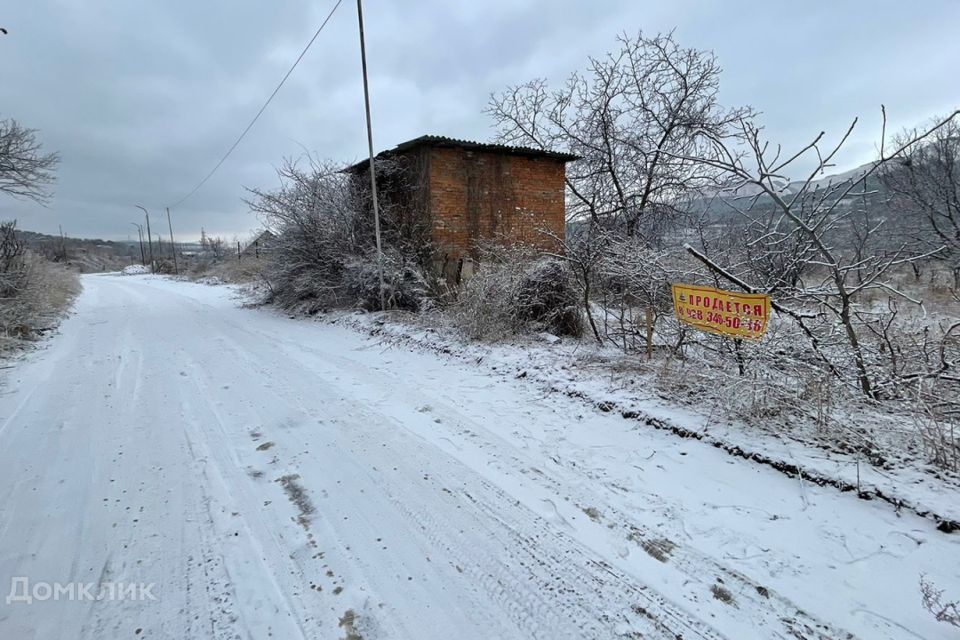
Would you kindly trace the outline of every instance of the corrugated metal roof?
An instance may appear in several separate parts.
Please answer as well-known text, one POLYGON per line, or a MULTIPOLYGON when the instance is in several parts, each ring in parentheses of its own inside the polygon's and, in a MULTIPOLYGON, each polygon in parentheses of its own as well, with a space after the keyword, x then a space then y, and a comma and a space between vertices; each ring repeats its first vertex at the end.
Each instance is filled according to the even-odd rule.
MULTIPOLYGON (((488 143, 457 139, 449 137, 433 135, 425 135, 399 144, 394 148, 380 152, 376 157, 387 157, 423 146, 455 148, 462 148, 467 150, 533 157, 551 158, 567 162, 581 159, 576 154, 527 147, 488 143)), ((364 160, 346 168, 345 171, 350 172, 358 171, 366 168, 369 160, 364 160)))

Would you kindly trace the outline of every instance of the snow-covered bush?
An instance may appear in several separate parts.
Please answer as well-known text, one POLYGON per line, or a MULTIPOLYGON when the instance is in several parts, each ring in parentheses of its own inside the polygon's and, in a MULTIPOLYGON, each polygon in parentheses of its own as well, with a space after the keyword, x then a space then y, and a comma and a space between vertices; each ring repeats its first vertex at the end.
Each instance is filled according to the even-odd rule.
POLYGON ((69 305, 79 291, 79 281, 76 274, 63 266, 49 261, 38 255, 27 250, 17 236, 14 222, 0 223, 0 352, 15 347, 19 341, 35 338, 53 325, 58 317, 69 305))
POLYGON ((676 282, 700 282, 702 275, 693 271, 677 249, 654 249, 638 238, 627 238, 612 234, 606 234, 600 238, 602 245, 596 253, 591 285, 592 297, 598 306, 597 321, 598 332, 608 341, 627 351, 645 350, 647 313, 651 314, 658 343, 677 343, 679 328, 672 320, 672 299, 670 284, 676 282))
POLYGON ((209 286, 221 286, 227 283, 221 278, 217 276, 207 275, 196 279, 195 282, 199 284, 203 284, 209 286))
MULTIPOLYGON (((264 261, 263 276, 268 293, 265 302, 309 313, 325 309, 357 307, 370 310, 380 308, 379 282, 373 222, 362 185, 340 170, 340 166, 333 162, 322 162, 309 158, 306 167, 288 160, 278 172, 283 186, 273 191, 253 190, 249 203, 253 211, 261 215, 275 235, 264 261)), ((381 219, 383 230, 385 297, 388 308, 416 310, 422 306, 428 290, 418 263, 402 254, 396 231, 391 221, 389 207, 384 207, 381 219)))
POLYGON ((121 275, 128 276, 150 274, 150 269, 144 265, 136 264, 125 266, 121 271, 121 275))
POLYGON ((537 260, 524 272, 514 298, 518 319, 538 329, 547 331, 556 335, 564 335, 578 337, 583 334, 583 320, 579 298, 569 266, 560 259, 550 257, 537 260))
POLYGON ((520 325, 513 302, 523 271, 521 265, 528 261, 530 257, 511 252, 495 261, 490 255, 484 257, 474 275, 461 285, 456 299, 448 311, 450 320, 466 337, 476 340, 498 340, 516 332, 520 325))
MULTIPOLYGON (((426 278, 418 267, 398 254, 392 252, 384 255, 383 271, 384 275, 384 301, 387 308, 411 311, 420 311, 429 299, 430 291, 426 278)), ((358 307, 367 311, 378 311, 381 306, 379 275, 376 254, 358 258, 349 262, 346 266, 344 274, 345 288, 358 307)))
POLYGON ((0 299, 12 299, 18 293, 22 286, 22 281, 25 271, 25 259, 26 247, 17 234, 15 221, 0 222, 0 299))
POLYGON ((583 326, 579 296, 569 267, 561 260, 554 258, 539 258, 522 248, 486 247, 482 252, 480 266, 474 275, 461 286, 456 300, 449 310, 450 318, 455 326, 469 338, 480 340, 498 340, 515 333, 545 331, 559 335, 578 336, 582 334, 583 326))

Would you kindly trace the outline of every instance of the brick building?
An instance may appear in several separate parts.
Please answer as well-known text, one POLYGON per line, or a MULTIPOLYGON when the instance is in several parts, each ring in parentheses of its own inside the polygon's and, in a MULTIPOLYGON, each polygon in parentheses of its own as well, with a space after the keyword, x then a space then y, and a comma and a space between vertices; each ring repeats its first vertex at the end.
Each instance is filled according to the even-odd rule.
MULTIPOLYGON (((578 158, 571 154, 520 147, 480 143, 435 136, 421 136, 377 155, 378 200, 404 236, 421 246, 432 247, 431 257, 438 272, 457 278, 467 274, 476 258, 476 241, 483 240, 525 245, 542 250, 557 251, 556 238, 563 238, 565 230, 565 164, 578 158)), ((368 161, 363 161, 346 169, 359 180, 369 183, 368 161)))

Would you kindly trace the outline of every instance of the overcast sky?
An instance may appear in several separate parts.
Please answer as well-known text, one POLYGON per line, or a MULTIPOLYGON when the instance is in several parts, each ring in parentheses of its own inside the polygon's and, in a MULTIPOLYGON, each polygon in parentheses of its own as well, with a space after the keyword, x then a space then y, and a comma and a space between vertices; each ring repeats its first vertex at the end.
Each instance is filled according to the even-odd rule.
MULTIPOLYGON (((380 150, 426 133, 487 141, 494 132, 482 111, 491 92, 540 76, 555 82, 613 47, 617 32, 675 30, 680 45, 715 51, 723 67, 721 98, 725 105, 749 104, 760 111, 769 136, 789 147, 803 144, 822 129, 837 137, 855 115, 862 121, 838 167, 839 171, 872 159, 879 134, 881 103, 886 104, 892 129, 913 125, 960 105, 957 65, 960 60, 960 1, 891 0, 814 2, 705 0, 369 0, 364 4, 376 148, 380 150)), ((17 217, 22 228, 55 233, 59 224, 72 236, 126 239, 140 217, 134 204, 143 204, 159 219, 164 207, 182 198, 208 172, 262 104, 336 0, 255 2, 231 0, 21 0, 4 2, 0 22, 10 33, 0 37, 0 114, 37 129, 45 146, 62 154, 55 199, 46 209, 0 196, 0 219, 17 217)), ((177 239, 194 240, 202 227, 212 234, 244 237, 259 224, 242 202, 243 187, 276 185, 273 167, 284 157, 309 151, 347 163, 365 155, 365 139, 355 2, 346 0, 250 135, 205 187, 173 212, 177 239)))

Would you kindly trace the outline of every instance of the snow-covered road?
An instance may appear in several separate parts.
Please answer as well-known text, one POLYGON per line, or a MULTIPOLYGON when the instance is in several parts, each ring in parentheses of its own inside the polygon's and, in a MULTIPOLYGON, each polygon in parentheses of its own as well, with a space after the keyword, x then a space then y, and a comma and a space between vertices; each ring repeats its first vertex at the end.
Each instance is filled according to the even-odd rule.
POLYGON ((0 395, 0 639, 153 638, 403 639, 590 638, 947 638, 951 632, 921 608, 917 579, 923 571, 948 591, 960 586, 959 537, 938 533, 929 522, 837 491, 807 485, 705 445, 659 432, 453 359, 386 345, 343 327, 289 319, 267 311, 239 308, 231 290, 154 277, 87 276, 74 313, 45 348, 8 371, 0 395), (152 585, 147 597, 85 597, 81 584, 102 596, 116 585, 152 585), (47 599, 40 583, 60 591, 47 599))

